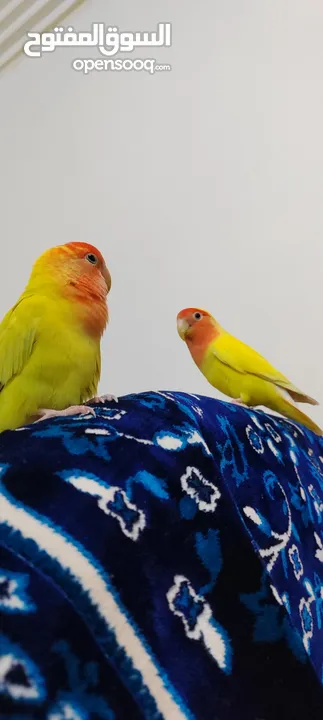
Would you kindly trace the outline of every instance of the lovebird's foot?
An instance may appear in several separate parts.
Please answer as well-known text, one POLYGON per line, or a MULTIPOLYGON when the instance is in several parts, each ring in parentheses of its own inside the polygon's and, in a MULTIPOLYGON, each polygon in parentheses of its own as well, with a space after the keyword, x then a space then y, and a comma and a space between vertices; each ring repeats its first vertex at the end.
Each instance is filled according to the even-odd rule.
POLYGON ((235 399, 232 399, 231 402, 232 404, 237 405, 244 408, 251 410, 253 410, 257 409, 258 411, 262 411, 260 406, 254 405, 249 405, 245 403, 239 398, 235 399))
POLYGON ((114 402, 118 403, 118 398, 115 396, 110 394, 106 394, 101 396, 96 396, 92 398, 86 402, 86 405, 93 404, 98 404, 106 402, 110 402, 114 401, 114 402))
POLYGON ((232 404, 237 405, 241 407, 248 408, 249 406, 247 404, 243 403, 241 399, 239 398, 235 399, 232 399, 231 402, 232 404))
POLYGON ((92 408, 85 405, 75 405, 59 411, 50 409, 39 409, 38 414, 37 413, 38 419, 34 422, 39 422, 45 420, 56 417, 66 417, 76 415, 85 415, 92 414, 95 418, 95 410, 92 408))

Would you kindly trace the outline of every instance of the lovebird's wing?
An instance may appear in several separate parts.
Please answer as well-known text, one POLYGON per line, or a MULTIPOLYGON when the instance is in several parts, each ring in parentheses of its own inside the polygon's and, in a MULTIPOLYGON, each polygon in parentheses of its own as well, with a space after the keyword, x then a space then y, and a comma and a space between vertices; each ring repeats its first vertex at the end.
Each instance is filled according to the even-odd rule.
POLYGON ((255 375, 280 387, 287 391, 294 401, 303 402, 313 405, 320 404, 315 400, 301 391, 294 385, 262 356, 253 349, 223 330, 212 344, 212 350, 217 359, 240 373, 255 375))
POLYGON ((36 338, 38 322, 36 308, 39 302, 31 296, 22 296, 15 306, 9 311, 0 324, 0 390, 15 376, 21 373, 32 352, 36 338))

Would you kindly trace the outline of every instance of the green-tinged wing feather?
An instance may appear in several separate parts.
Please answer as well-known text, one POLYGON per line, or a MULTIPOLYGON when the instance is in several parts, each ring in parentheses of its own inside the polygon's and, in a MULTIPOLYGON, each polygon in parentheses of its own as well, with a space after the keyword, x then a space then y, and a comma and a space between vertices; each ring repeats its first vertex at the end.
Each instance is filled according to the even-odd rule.
POLYGON ((17 303, 5 316, 0 325, 0 390, 15 376, 20 374, 31 355, 36 338, 37 330, 37 312, 34 316, 34 306, 39 304, 33 300, 33 296, 27 296, 21 298, 17 303), (27 322, 30 316, 30 323, 27 322), (28 302, 28 309, 26 305, 28 302))

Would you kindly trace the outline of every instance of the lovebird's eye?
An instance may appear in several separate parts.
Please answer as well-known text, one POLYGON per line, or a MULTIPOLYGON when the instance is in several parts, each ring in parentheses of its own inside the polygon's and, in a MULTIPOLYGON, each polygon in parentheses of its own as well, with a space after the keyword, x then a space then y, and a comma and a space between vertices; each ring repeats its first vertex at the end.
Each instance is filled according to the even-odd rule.
POLYGON ((97 264, 98 260, 97 256, 96 255, 92 253, 89 253, 85 256, 87 261, 94 265, 97 264))
POLYGON ((194 317, 195 320, 200 320, 202 318, 202 314, 199 312, 195 312, 193 317, 194 317))

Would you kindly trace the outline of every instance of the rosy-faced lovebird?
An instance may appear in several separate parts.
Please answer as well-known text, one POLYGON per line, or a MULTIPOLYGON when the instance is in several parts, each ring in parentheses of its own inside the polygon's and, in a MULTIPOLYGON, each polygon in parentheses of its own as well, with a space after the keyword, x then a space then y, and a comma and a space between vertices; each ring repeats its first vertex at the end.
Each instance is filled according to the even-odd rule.
POLYGON ((101 253, 92 245, 80 242, 72 242, 51 248, 42 254, 34 264, 27 286, 15 305, 6 315, 0 325, 0 432, 9 429, 15 429, 29 422, 58 415, 70 415, 80 413, 94 413, 93 409, 83 404, 96 395, 101 369, 100 341, 108 321, 107 296, 111 287, 111 277, 101 253))
POLYGON ((264 406, 283 415, 292 420, 304 425, 318 435, 323 435, 323 431, 305 414, 297 408, 294 401, 315 405, 319 405, 317 401, 302 392, 264 358, 253 349, 225 331, 213 317, 210 313, 199 308, 186 308, 177 314, 177 329, 180 336, 185 342, 195 363, 211 385, 224 394, 230 397, 238 404, 253 407, 264 406))

